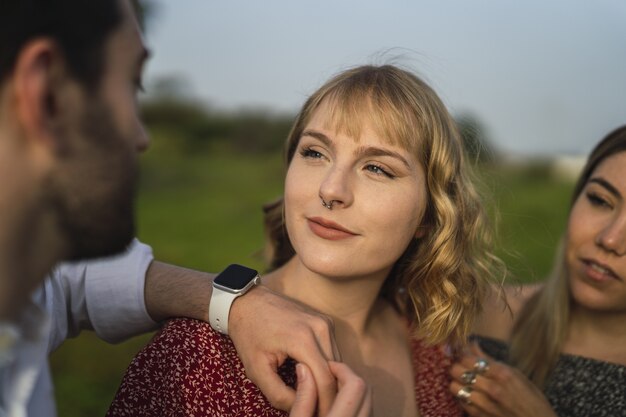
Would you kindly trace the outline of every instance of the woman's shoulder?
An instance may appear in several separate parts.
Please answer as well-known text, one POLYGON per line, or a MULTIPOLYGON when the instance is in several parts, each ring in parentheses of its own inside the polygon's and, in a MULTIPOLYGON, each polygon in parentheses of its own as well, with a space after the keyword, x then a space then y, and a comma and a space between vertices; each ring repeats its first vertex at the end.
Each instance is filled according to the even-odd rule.
POLYGON ((202 368, 215 367, 222 371, 224 367, 235 367, 231 371, 236 371, 238 367, 242 365, 237 355, 236 350, 230 338, 213 330, 208 323, 194 319, 182 318, 168 320, 161 329, 144 349, 146 355, 151 355, 165 358, 169 364, 173 364, 180 360, 187 364, 194 364, 202 368))
POLYGON ((160 338, 176 340, 177 339, 186 339, 190 337, 200 339, 215 340, 220 335, 213 330, 208 323, 194 319, 184 318, 174 318, 165 322, 160 330, 156 335, 156 339, 160 338))
POLYGON ((545 393, 558 415, 578 415, 606 417, 626 415, 626 366, 619 364, 571 354, 561 354, 554 370, 546 383, 545 393))
POLYGON ((181 415, 195 415, 199 416, 228 415, 236 416, 257 415, 280 416, 281 412, 272 408, 255 385, 246 376, 245 371, 230 338, 214 331, 207 323, 191 319, 174 319, 168 321, 144 349, 136 355, 129 367, 109 411, 108 416, 156 416, 165 415, 174 410, 181 415))
POLYGON ((247 390, 256 388, 246 376, 244 367, 230 338, 213 330, 208 323, 192 319, 180 318, 168 321, 162 329, 153 343, 160 351, 159 356, 169 370, 172 384, 180 386, 195 386, 196 396, 201 394, 205 397, 213 400, 226 401, 226 395, 231 395, 243 388, 247 390))
POLYGON ((543 284, 527 284, 525 285, 509 285, 498 288, 492 287, 489 292, 483 304, 483 310, 477 319, 471 333, 493 339, 508 341, 516 319, 527 301, 541 288, 543 284))
POLYGON ((194 319, 184 318, 176 318, 167 321, 155 337, 153 341, 166 345, 178 346, 182 345, 197 350, 207 350, 211 351, 218 347, 227 350, 232 344, 229 338, 213 330, 208 323, 194 319))

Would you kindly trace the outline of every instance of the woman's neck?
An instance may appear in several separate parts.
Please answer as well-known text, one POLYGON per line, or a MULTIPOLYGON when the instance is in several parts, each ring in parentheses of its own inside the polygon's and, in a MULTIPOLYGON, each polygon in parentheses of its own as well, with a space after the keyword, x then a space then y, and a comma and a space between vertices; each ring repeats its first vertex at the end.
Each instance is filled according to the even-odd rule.
POLYGON ((568 333, 564 347, 564 352, 622 364, 626 365, 626 327, 624 323, 626 319, 626 312, 603 312, 589 309, 579 306, 573 306, 571 312, 568 333))
POLYGON ((382 271, 368 276, 336 277, 327 277, 310 270, 303 265, 296 256, 282 267, 263 278, 263 282, 274 290, 308 305, 333 318, 335 340, 343 361, 368 382, 373 388, 373 399, 374 415, 417 415, 414 397, 414 379, 410 346, 408 342, 410 336, 408 327, 400 314, 385 300, 379 296, 381 288, 389 271, 382 271))
POLYGON ((283 266, 275 271, 263 277, 263 283, 275 291, 308 305, 317 310, 333 318, 338 331, 345 326, 358 337, 366 337, 371 334, 381 313, 379 296, 380 290, 389 271, 381 271, 368 276, 350 277, 327 277, 310 270, 295 256, 283 266))

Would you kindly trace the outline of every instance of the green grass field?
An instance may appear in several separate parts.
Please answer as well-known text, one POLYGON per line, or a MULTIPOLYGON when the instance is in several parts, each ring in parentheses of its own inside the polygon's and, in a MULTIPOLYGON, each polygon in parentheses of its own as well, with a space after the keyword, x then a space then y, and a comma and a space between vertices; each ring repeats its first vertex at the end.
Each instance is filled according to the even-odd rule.
MULTIPOLYGON (((155 141, 153 147, 143 158, 143 177, 138 204, 139 238, 153 246, 157 259, 203 270, 218 271, 233 261, 263 268, 258 253, 262 246, 261 205, 279 196, 282 189, 283 168, 280 155, 235 155, 225 150, 211 149, 184 156, 173 146, 168 147, 167 141, 155 141)), ((518 171, 487 169, 483 173, 487 190, 493 193, 493 207, 500 213, 499 232, 501 239, 499 252, 521 281, 539 280, 550 268, 553 249, 565 224, 565 216, 571 185, 550 181, 543 177, 518 171)), ((104 415, 131 358, 151 336, 145 335, 114 346, 99 341, 88 331, 78 338, 66 342, 51 358, 60 417, 104 415)))

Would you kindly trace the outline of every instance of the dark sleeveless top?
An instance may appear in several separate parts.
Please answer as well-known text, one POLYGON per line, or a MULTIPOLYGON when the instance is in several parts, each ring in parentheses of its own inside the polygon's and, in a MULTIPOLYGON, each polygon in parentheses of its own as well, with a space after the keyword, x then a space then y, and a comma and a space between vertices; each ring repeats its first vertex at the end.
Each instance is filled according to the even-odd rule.
MULTIPOLYGON (((561 354, 554 370, 547 380, 544 393, 559 417, 626 417, 626 366, 589 358, 567 354, 561 354)), ((508 359, 508 345, 502 341, 473 335, 472 339, 478 341, 484 352, 498 360, 506 363, 508 359)))

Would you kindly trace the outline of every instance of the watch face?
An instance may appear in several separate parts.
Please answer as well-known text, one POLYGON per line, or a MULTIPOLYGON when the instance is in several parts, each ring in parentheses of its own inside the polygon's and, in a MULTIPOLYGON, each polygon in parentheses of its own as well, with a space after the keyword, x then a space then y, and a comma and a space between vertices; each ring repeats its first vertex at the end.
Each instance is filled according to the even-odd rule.
POLYGON ((234 290, 241 290, 257 276, 258 274, 256 270, 236 264, 231 264, 215 278, 214 283, 221 286, 234 290))

